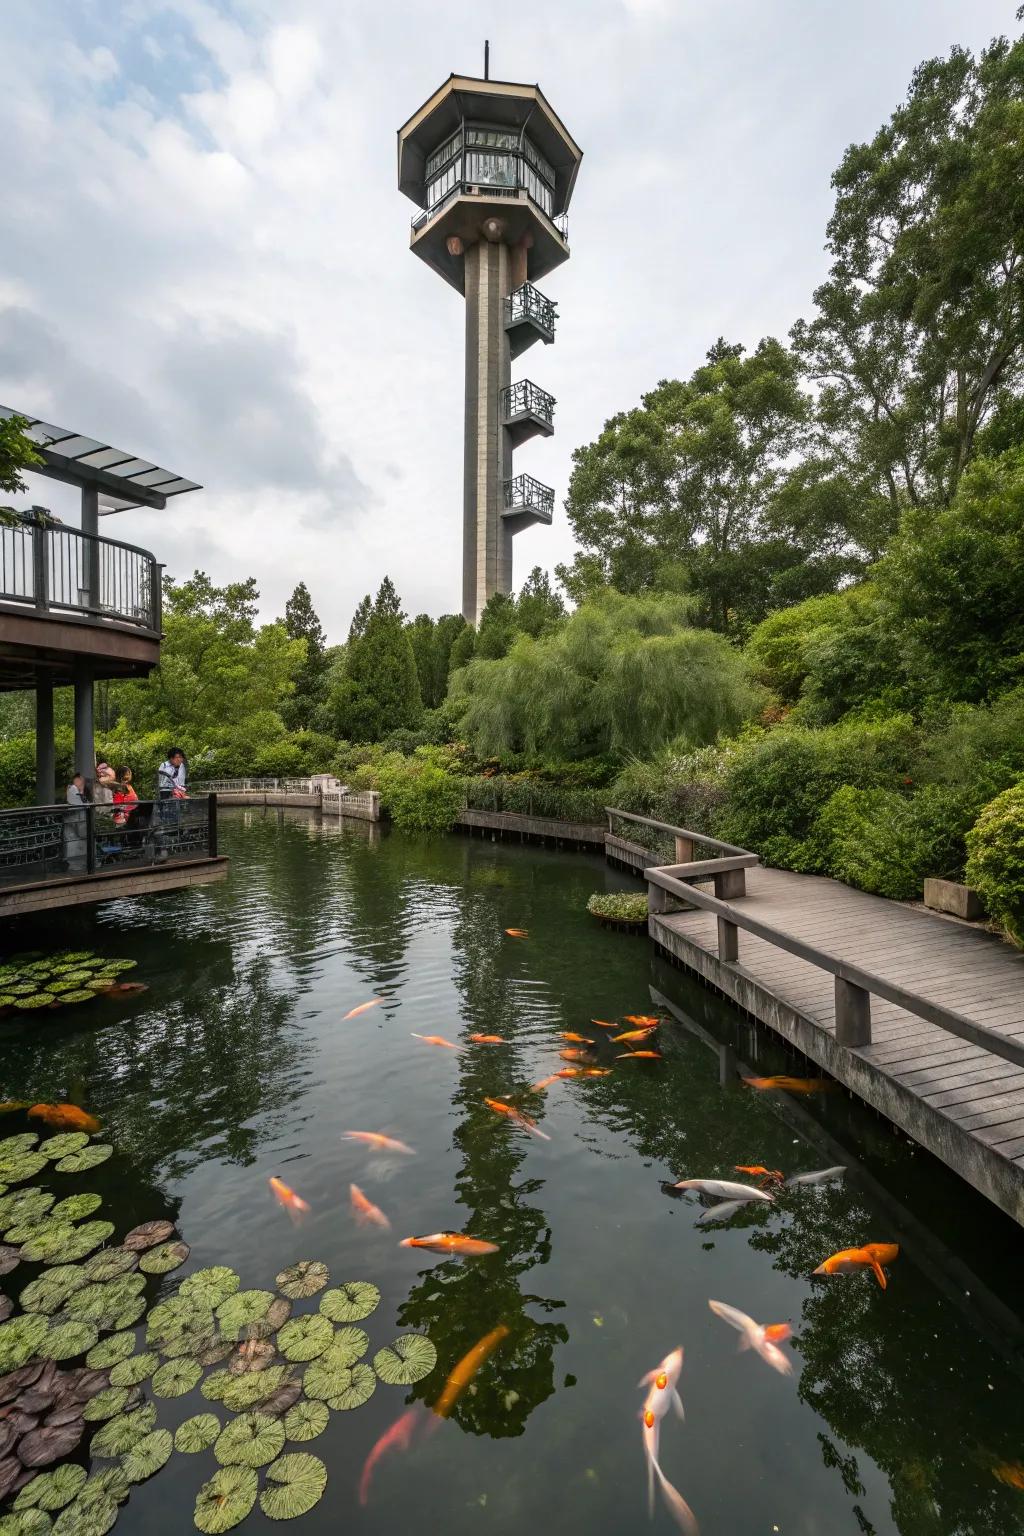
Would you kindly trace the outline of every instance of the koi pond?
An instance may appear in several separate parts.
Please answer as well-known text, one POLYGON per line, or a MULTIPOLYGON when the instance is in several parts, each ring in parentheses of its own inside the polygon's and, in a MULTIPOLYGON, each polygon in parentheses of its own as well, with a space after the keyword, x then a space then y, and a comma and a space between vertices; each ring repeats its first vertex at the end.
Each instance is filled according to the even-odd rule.
POLYGON ((459 838, 416 839, 294 812, 231 811, 223 815, 222 846, 233 862, 224 885, 9 924, 0 960, 71 953, 83 970, 38 973, 66 1000, 0 1016, 0 1139, 0 1162, 4 1315, 0 1328, 0 1533, 183 1533, 191 1529, 362 1533, 531 1531, 601 1536, 648 1528, 647 1455, 657 1454, 652 1533, 699 1529, 705 1536, 994 1535, 1024 1531, 1024 1236, 930 1159, 720 1000, 657 956, 645 935, 603 926, 585 910, 591 893, 639 888, 596 856, 459 838), (762 1195, 715 1209, 714 1192, 669 1187, 688 1179, 740 1182, 762 1195), (830 1255, 867 1244, 899 1244, 871 1263, 813 1276, 830 1255), (823 1169, 845 1170, 819 1182, 785 1182, 823 1169))

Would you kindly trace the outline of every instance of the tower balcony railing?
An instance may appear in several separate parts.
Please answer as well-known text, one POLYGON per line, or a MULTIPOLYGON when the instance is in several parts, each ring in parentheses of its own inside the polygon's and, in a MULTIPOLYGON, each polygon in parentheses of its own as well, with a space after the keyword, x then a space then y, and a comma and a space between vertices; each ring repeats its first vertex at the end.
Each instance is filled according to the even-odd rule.
POLYGON ((506 422, 518 417, 531 416, 551 427, 556 402, 555 398, 528 379, 523 379, 503 388, 500 393, 500 406, 503 417, 506 422))
POLYGON ((530 283, 524 283, 505 299, 506 313, 505 323, 507 327, 531 322, 553 340, 557 313, 557 305, 530 283))
POLYGON ((160 566, 151 553, 139 548, 61 525, 42 522, 4 511, 0 516, 0 603, 16 604, 40 614, 71 613, 97 620, 128 624, 157 634, 161 626, 160 566))
POLYGON ((510 179, 507 183, 493 183, 480 180, 456 179, 446 186, 445 192, 426 208, 418 211, 412 218, 412 229, 416 233, 432 220, 458 196, 470 195, 489 200, 504 198, 518 198, 523 195, 557 231, 564 244, 568 247, 568 216, 564 213, 552 214, 533 192, 524 167, 528 165, 524 157, 515 156, 517 168, 514 181, 510 179))
POLYGON ((534 518, 550 522, 553 516, 554 490, 526 473, 504 480, 503 487, 504 512, 511 514, 532 514, 534 518))

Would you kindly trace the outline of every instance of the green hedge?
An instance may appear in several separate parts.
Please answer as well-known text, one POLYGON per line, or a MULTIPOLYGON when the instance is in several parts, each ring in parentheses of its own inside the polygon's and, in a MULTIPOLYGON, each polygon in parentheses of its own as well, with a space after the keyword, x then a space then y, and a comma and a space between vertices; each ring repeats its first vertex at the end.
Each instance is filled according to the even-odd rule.
POLYGON ((592 825, 605 825, 604 807, 609 803, 607 791, 570 788, 545 783, 531 777, 510 778, 495 776, 470 778, 464 781, 467 806, 476 810, 511 813, 592 825))
POLYGON ((985 807, 967 838, 968 857, 966 874, 968 883, 980 893, 990 914, 999 921, 1016 944, 1024 948, 1024 783, 1020 783, 1003 792, 985 807))

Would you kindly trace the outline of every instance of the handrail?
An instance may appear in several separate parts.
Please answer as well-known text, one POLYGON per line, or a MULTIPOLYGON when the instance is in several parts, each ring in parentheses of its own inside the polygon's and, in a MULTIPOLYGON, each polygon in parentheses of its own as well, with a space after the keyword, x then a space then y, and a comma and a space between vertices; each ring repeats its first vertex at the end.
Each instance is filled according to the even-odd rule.
POLYGON ((54 610, 84 614, 107 621, 131 624, 159 633, 161 620, 160 566, 151 553, 143 548, 64 525, 26 521, 0 523, 0 601, 32 606, 40 614, 54 610))
POLYGON ((200 862, 218 858, 216 793, 203 796, 115 802, 61 803, 0 811, 0 887, 36 884, 67 873, 71 877, 91 876, 111 865, 126 868, 150 867, 169 862, 200 862))
POLYGON ((955 1011, 932 1002, 876 974, 807 943, 748 914, 733 905, 666 873, 665 868, 653 867, 644 871, 648 885, 657 887, 690 904, 717 915, 720 959, 738 960, 738 929, 749 933, 833 975, 836 981, 836 1042, 856 1048, 871 1044, 870 995, 875 995, 953 1035, 1024 1068, 1024 1041, 1002 1035, 955 1011))
POLYGON ((698 842, 707 847, 721 850, 727 854, 738 855, 747 855, 750 851, 696 831, 660 822, 652 818, 611 807, 604 807, 610 823, 612 817, 617 817, 623 820, 641 824, 691 842, 698 842))

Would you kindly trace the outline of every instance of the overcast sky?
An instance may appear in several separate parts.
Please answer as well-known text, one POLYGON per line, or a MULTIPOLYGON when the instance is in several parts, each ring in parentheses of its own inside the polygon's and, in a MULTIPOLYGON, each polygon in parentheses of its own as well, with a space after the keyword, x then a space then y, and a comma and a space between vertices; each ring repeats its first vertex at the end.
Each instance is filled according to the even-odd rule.
MULTIPOLYGON (((976 49, 997 32, 1015 33, 1014 0, 522 0, 517 5, 403 0, 5 0, 0 10, 0 401, 136 452, 204 484, 163 514, 139 509, 105 520, 102 531, 151 549, 179 577, 201 566, 218 582, 255 574, 266 618, 277 616, 296 581, 305 579, 332 641, 343 639, 355 602, 389 572, 409 613, 457 610, 461 594, 463 301, 407 249, 411 205, 395 188, 395 130, 452 71, 481 74, 483 37, 490 36, 493 77, 539 83, 585 153, 570 213, 571 260, 541 284, 560 306, 559 339, 516 365, 557 397, 556 436, 519 449, 515 465, 556 488, 556 524, 515 539, 516 577, 571 557, 573 544, 562 509, 573 449, 662 378, 689 374, 718 335, 753 346, 763 334, 785 335, 823 276, 831 174, 848 143, 869 137, 903 96, 914 65, 959 41, 976 49)), ((65 515, 76 506, 64 488, 35 477, 30 497, 65 515)))

